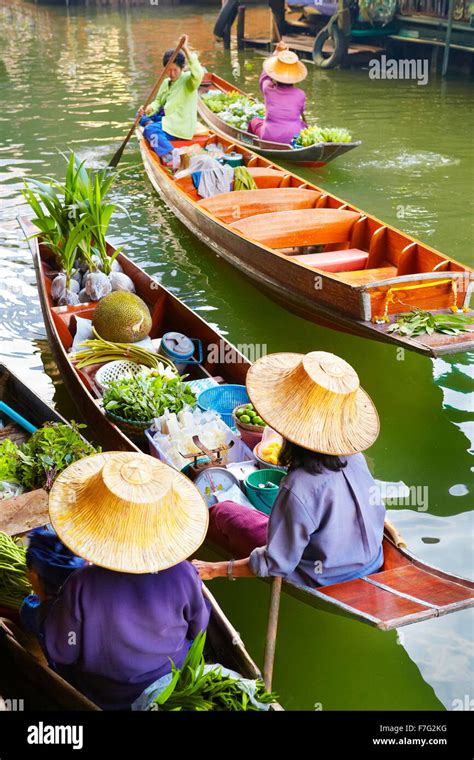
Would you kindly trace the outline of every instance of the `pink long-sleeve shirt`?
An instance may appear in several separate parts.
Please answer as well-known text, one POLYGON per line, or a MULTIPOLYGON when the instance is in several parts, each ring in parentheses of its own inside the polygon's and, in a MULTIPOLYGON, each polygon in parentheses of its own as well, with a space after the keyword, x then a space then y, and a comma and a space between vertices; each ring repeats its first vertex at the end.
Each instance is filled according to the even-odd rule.
POLYGON ((290 144, 292 139, 307 125, 303 120, 302 116, 304 112, 306 97, 304 91, 293 86, 284 86, 273 81, 268 75, 263 72, 260 77, 259 84, 265 100, 266 116, 258 133, 262 139, 290 144))

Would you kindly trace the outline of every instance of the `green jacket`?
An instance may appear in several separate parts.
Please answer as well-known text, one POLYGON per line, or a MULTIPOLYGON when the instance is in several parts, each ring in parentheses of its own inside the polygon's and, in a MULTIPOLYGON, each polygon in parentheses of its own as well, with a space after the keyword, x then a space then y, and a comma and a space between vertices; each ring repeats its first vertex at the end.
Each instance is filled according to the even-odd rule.
POLYGON ((197 124, 197 116, 198 88, 204 76, 204 70, 199 62, 197 54, 192 53, 188 60, 189 70, 182 73, 176 81, 172 82, 167 78, 162 84, 155 99, 150 107, 151 114, 156 113, 163 107, 165 114, 162 121, 162 128, 169 134, 181 139, 187 140, 192 138, 195 132, 197 124))

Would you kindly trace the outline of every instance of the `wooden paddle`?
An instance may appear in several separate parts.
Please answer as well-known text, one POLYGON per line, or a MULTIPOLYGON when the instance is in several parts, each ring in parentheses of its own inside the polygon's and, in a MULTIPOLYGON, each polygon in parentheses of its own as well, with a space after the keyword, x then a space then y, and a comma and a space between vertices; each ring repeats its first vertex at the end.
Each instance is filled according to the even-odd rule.
POLYGON ((272 687, 273 667, 275 654, 276 642, 282 583, 282 577, 275 576, 272 581, 270 602, 268 619, 266 640, 264 660, 264 671, 263 671, 265 687, 269 693, 272 687))
MULTIPOLYGON (((186 36, 183 35, 162 72, 145 102, 144 107, 145 109, 156 95, 169 69, 173 63, 177 55, 183 46, 186 40, 186 36)), ((125 139, 108 164, 109 167, 113 168, 117 167, 126 146, 135 131, 141 117, 137 115, 125 139)))

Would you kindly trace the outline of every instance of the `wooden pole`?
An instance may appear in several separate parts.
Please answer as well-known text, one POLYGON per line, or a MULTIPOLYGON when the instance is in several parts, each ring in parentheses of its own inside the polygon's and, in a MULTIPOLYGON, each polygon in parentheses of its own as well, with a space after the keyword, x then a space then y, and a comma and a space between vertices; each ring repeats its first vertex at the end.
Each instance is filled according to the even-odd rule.
POLYGON ((450 49, 453 19, 454 4, 454 0, 449 0, 448 11, 448 21, 446 33, 445 44, 443 56, 442 69, 442 77, 446 76, 448 68, 450 49))
POLYGON ((245 49, 245 13, 246 9, 245 5, 239 5, 238 9, 237 28, 237 45, 238 49, 245 49))
POLYGON ((282 577, 275 576, 272 581, 266 640, 264 660, 264 669, 263 673, 265 686, 266 690, 270 692, 272 687, 273 669, 276 645, 276 641, 281 593, 282 583, 282 577))

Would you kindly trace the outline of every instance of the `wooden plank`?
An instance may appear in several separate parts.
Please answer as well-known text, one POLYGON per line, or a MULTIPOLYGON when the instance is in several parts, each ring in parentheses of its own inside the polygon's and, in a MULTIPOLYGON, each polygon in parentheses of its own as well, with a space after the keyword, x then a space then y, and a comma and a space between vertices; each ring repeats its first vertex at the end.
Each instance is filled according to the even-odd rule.
POLYGON ((395 590, 409 594, 424 602, 440 607, 474 600, 474 591, 460 584, 438 577, 411 564, 390 570, 380 572, 368 577, 395 590))
POLYGON ((3 500, 0 503, 0 530, 10 535, 25 533, 34 528, 42 526, 49 522, 48 503, 48 493, 42 489, 37 490, 31 491, 11 499, 3 500))

